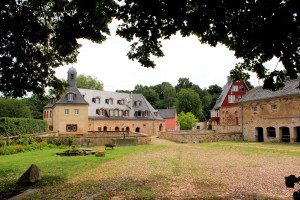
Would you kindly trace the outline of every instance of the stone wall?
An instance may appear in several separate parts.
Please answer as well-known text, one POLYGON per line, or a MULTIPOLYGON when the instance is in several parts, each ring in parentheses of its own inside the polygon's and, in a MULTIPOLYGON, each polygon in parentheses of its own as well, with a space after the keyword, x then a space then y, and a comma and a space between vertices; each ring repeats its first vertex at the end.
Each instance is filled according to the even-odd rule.
POLYGON ((216 133, 231 133, 242 132, 242 126, 238 125, 215 125, 212 127, 213 131, 214 129, 216 133))
POLYGON ((66 137, 70 136, 74 138, 76 140, 74 141, 75 145, 77 145, 82 146, 80 145, 87 146, 104 146, 104 144, 112 144, 117 142, 117 145, 122 146, 128 146, 129 144, 136 145, 142 145, 151 144, 151 136, 147 134, 138 133, 121 131, 120 132, 114 131, 89 131, 88 134, 75 135, 65 134, 59 134, 58 138, 59 137, 66 137), (123 140, 125 141, 120 141, 123 140))
POLYGON ((227 140, 228 141, 242 141, 243 139, 242 133, 238 132, 234 133, 215 133, 215 131, 181 131, 177 132, 159 132, 158 137, 162 139, 166 139, 172 141, 182 143, 189 143, 208 142, 212 142, 223 141, 227 140))
POLYGON ((102 119, 102 120, 90 118, 88 122, 88 131, 96 131, 101 130, 103 131, 105 126, 107 129, 107 131, 115 131, 117 127, 120 131, 122 131, 128 129, 132 132, 137 132, 138 128, 140 133, 144 133, 152 135, 157 135, 157 133, 160 129, 164 131, 166 127, 165 124, 165 120, 147 120, 139 119, 141 120, 121 119, 116 120, 110 119, 102 119))
POLYGON ((243 125, 243 131, 245 139, 249 141, 280 142, 284 141, 283 134, 287 137, 284 142, 300 142, 300 95, 294 96, 277 98, 264 100, 260 101, 243 103, 242 105, 243 125), (275 130, 272 135, 267 131, 271 128, 275 130), (272 106, 276 106, 275 108, 272 106))

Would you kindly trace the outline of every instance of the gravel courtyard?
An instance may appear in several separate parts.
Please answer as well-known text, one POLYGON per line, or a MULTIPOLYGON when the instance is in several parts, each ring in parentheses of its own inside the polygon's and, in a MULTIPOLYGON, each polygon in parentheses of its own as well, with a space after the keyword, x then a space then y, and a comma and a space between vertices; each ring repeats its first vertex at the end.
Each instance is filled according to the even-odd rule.
POLYGON ((99 199, 112 199, 116 200, 125 199, 292 199, 292 194, 295 189, 286 189, 284 177, 293 174, 300 177, 300 145, 298 150, 285 150, 283 145, 281 149, 274 149, 272 145, 261 145, 257 143, 225 143, 222 145, 216 145, 212 143, 198 144, 180 144, 156 138, 153 138, 153 146, 158 147, 153 150, 150 146, 146 151, 135 152, 121 158, 103 164, 97 168, 80 174, 69 181, 63 184, 42 189, 35 196, 35 198, 58 199, 84 199, 88 200, 99 199))

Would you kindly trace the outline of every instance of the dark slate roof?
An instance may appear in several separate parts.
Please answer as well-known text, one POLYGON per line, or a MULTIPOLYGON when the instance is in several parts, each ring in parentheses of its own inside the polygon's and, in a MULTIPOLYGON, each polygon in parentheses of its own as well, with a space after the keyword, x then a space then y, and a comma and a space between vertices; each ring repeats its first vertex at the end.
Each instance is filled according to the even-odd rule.
POLYGON ((285 85, 283 89, 275 91, 271 91, 266 89, 263 89, 262 86, 256 87, 246 93, 240 101, 240 103, 259 100, 276 98, 281 97, 287 96, 300 95, 300 91, 299 86, 300 79, 296 79, 292 80, 289 80, 285 82, 285 85))
POLYGON ((213 108, 213 109, 217 109, 221 107, 224 100, 225 99, 227 94, 230 89, 233 82, 230 78, 227 83, 223 86, 222 91, 213 108))
POLYGON ((70 87, 70 89, 69 87, 63 96, 62 94, 62 97, 55 103, 58 104, 88 104, 88 103, 83 97, 78 89, 79 88, 74 87, 70 87), (75 95, 74 100, 72 101, 68 101, 67 97, 67 93, 68 94, 70 93, 74 93, 75 95))
MULTIPOLYGON (((113 109, 125 110, 129 110, 129 117, 126 117, 126 119, 156 119, 160 120, 164 119, 158 114, 157 116, 153 113, 157 112, 142 94, 133 94, 123 93, 104 91, 87 89, 83 89, 79 88, 78 90, 80 91, 81 95, 83 95, 85 100, 89 103, 88 114, 89 118, 108 118, 104 116, 100 117, 96 113, 96 109, 102 109, 106 110, 113 109), (149 117, 135 117, 135 111, 140 111, 138 110, 145 111, 147 110, 151 112, 149 117), (92 102, 92 98, 96 98, 94 97, 99 97, 100 99, 100 103, 98 104, 92 102), (107 104, 105 103, 105 99, 109 99, 110 98, 114 99, 113 100, 113 104, 107 104), (142 102, 141 106, 134 106, 134 101, 140 101, 142 102), (122 99, 125 100, 125 104, 123 105, 118 104, 117 101, 122 99), (130 108, 131 96, 132 98, 132 109, 130 109, 130 108)), ((121 117, 116 117, 112 116, 109 118, 119 118, 121 117)))
POLYGON ((161 117, 165 119, 171 118, 175 118, 176 116, 176 109, 158 109, 158 112, 161 117))

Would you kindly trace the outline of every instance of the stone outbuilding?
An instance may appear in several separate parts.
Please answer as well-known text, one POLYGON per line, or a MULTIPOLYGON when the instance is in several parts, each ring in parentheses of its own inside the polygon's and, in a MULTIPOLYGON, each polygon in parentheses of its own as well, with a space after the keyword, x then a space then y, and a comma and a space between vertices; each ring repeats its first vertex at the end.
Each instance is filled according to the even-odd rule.
POLYGON ((261 87, 257 87, 247 92, 243 98, 239 102, 241 109, 242 130, 245 140, 249 141, 270 142, 300 142, 300 87, 299 85, 300 79, 286 81, 283 89, 276 91, 272 91, 264 89, 261 87))

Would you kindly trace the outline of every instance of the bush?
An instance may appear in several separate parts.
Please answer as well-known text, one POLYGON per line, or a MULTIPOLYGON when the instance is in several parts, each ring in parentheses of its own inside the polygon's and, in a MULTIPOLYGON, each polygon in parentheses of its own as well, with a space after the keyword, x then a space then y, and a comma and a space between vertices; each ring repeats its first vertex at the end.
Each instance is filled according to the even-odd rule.
POLYGON ((4 117, 0 118, 0 135, 5 136, 21 136, 27 134, 44 132, 48 131, 47 124, 47 122, 43 120, 40 120, 28 118, 13 118, 4 117))

